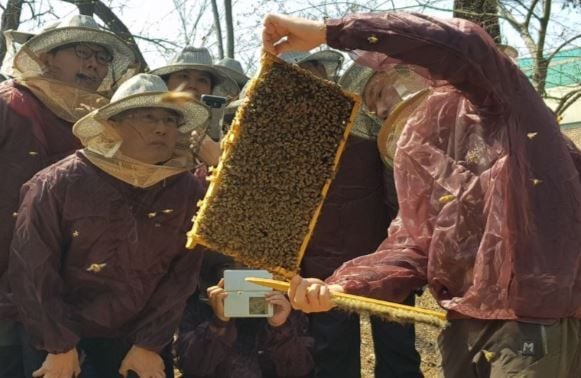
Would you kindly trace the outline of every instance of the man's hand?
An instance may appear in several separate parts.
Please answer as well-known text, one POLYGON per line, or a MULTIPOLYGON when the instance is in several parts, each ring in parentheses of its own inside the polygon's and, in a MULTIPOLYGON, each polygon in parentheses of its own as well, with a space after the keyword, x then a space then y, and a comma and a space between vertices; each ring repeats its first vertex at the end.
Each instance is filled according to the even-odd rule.
POLYGON ((198 130, 194 130, 191 134, 190 139, 191 147, 197 149, 196 153, 198 158, 209 166, 217 166, 221 155, 221 147, 219 142, 215 142, 205 134, 203 134, 198 130))
POLYGON ((267 293, 265 297, 267 302, 273 305, 274 309, 274 313, 272 317, 266 319, 271 327, 277 327, 283 325, 286 321, 291 311, 291 307, 290 303, 284 295, 278 292, 273 292, 271 293, 267 293))
POLYGON ((48 354, 45 359, 40 369, 34 371, 32 377, 57 378, 71 378, 78 377, 81 372, 78 355, 76 348, 73 348, 67 352, 59 354, 48 354))
POLYGON ((331 299, 331 291, 336 292, 343 292, 343 288, 338 285, 328 285, 323 281, 313 278, 303 278, 298 275, 291 280, 288 294, 291 304, 294 309, 300 310, 306 313, 317 312, 324 312, 330 310, 335 306, 331 299))
POLYGON ((222 278, 217 285, 209 287, 207 290, 207 294, 209 303, 216 317, 221 320, 225 322, 229 321, 231 318, 224 316, 224 300, 228 294, 224 289, 224 281, 222 278))
POLYGON ((162 358, 156 353, 134 345, 129 351, 122 362, 119 372, 123 377, 127 377, 129 370, 131 370, 137 374, 141 378, 165 378, 165 367, 162 358))
POLYGON ((317 21, 277 14, 268 14, 263 21, 263 30, 262 34, 264 51, 265 50, 275 55, 288 51, 308 51, 322 44, 326 43, 326 30, 324 21, 317 21))

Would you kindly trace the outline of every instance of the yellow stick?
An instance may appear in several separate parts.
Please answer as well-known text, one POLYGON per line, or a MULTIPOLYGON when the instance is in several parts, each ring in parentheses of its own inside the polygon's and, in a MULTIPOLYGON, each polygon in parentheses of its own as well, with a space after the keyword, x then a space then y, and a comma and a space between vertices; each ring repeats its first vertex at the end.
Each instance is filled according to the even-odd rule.
MULTIPOLYGON (((435 325, 443 328, 446 324, 446 313, 390 302, 359 296, 343 293, 331 292, 331 299, 340 307, 344 307, 357 311, 366 311, 373 314, 386 315, 390 320, 415 321, 435 325)), ((286 292, 291 285, 287 282, 260 278, 248 277, 245 281, 274 289, 279 291, 286 292)))

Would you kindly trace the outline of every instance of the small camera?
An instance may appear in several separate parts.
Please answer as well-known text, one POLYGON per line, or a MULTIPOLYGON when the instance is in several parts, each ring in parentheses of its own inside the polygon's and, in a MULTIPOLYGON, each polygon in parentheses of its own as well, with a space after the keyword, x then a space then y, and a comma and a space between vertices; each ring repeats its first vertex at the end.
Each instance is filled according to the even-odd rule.
POLYGON ((202 95, 201 97, 201 101, 211 108, 221 108, 225 106, 226 102, 226 97, 210 95, 202 95))
POLYGON ((222 131, 222 118, 224 114, 224 108, 227 100, 225 97, 209 95, 201 95, 201 101, 205 103, 210 109, 210 118, 208 126, 206 133, 211 139, 217 142, 221 139, 222 131))
POLYGON ((231 318, 242 317, 273 317, 273 306, 266 301, 265 295, 273 290, 254 284, 245 281, 245 277, 272 278, 272 274, 264 270, 226 270, 224 273, 224 288, 228 295, 224 301, 224 315, 231 318))

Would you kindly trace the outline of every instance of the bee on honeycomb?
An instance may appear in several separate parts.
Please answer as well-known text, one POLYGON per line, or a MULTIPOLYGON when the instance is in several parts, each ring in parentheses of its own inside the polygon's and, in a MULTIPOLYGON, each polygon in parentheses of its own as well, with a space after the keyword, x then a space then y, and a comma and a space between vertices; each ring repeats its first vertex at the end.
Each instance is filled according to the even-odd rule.
POLYGON ((264 54, 261 67, 236 115, 224 144, 220 163, 210 178, 210 187, 194 221, 194 226, 188 234, 188 248, 199 244, 232 257, 248 266, 267 269, 274 273, 288 277, 298 272, 301 259, 315 224, 323 201, 336 169, 352 122, 360 106, 360 100, 355 96, 344 92, 332 82, 317 78, 306 70, 286 63, 271 55, 264 54))

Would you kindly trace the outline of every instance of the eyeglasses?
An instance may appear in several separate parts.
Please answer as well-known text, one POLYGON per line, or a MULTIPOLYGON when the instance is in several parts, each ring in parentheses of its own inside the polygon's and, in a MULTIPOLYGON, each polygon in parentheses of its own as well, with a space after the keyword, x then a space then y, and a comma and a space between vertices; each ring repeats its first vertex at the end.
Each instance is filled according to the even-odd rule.
POLYGON ((74 49, 76 56, 84 60, 91 59, 94 55, 97 62, 102 65, 106 65, 110 64, 113 60, 113 55, 108 51, 104 49, 102 50, 95 50, 90 47, 86 44, 79 43, 68 46, 74 49))
POLYGON ((178 127, 184 124, 183 118, 179 117, 180 116, 169 115, 161 117, 157 117, 151 114, 143 113, 136 113, 134 114, 128 114, 122 118, 125 119, 131 119, 141 124, 151 126, 157 125, 160 122, 169 127, 178 127))

